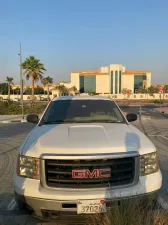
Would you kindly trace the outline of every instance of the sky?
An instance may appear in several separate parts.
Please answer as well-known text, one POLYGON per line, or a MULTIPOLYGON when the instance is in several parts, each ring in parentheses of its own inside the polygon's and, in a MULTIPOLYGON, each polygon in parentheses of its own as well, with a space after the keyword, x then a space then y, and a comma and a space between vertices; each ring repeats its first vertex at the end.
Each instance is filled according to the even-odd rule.
POLYGON ((127 69, 140 70, 152 70, 152 84, 159 84, 168 83, 167 75, 168 71, 168 0, 143 0, 139 1, 133 0, 120 0, 116 1, 112 0, 31 0, 27 1, 21 0, 0 0, 0 82, 4 82, 7 76, 14 77, 14 83, 19 83, 19 43, 22 42, 22 52, 23 60, 30 55, 33 55, 41 60, 47 70, 45 76, 53 76, 55 83, 64 80, 70 81, 70 72, 73 70, 84 70, 91 69, 96 70, 103 66, 107 66, 110 64, 123 64, 127 69))

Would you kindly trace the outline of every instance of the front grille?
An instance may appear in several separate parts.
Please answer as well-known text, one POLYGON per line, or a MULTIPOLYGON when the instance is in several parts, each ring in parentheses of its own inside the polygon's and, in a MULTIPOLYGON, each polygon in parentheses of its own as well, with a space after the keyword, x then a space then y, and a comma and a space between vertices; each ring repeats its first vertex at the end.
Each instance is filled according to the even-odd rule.
POLYGON ((93 188, 112 187, 130 184, 134 182, 135 176, 135 157, 126 157, 128 158, 108 159, 85 160, 55 160, 49 159, 45 160, 45 171, 46 183, 48 187, 65 188, 93 188), (86 170, 92 171, 95 169, 110 169, 111 170, 110 177, 106 178, 90 178, 76 179, 72 178, 72 170, 83 170, 88 169, 86 170))

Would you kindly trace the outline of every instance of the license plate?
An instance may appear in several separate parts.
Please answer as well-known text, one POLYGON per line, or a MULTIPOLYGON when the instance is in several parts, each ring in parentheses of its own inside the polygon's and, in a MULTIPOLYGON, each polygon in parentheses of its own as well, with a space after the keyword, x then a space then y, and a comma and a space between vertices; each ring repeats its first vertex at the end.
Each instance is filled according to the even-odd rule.
POLYGON ((77 207, 77 214, 89 214, 104 213, 106 212, 106 202, 105 204, 104 200, 78 200, 77 207))

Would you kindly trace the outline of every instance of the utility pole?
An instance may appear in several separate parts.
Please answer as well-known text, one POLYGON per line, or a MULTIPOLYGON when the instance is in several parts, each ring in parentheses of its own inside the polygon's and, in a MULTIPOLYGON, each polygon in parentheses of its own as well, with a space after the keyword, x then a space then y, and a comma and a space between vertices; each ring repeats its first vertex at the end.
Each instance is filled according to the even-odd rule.
POLYGON ((161 92, 160 94, 160 113, 161 111, 161 92))
POLYGON ((22 117, 24 120, 24 113, 23 98, 23 82, 22 67, 22 55, 21 42, 20 44, 20 53, 18 54, 20 57, 20 97, 22 112, 22 117))
POLYGON ((160 111, 161 113, 161 108, 162 100, 161 95, 163 92, 163 86, 160 86, 159 88, 160 100, 160 111))

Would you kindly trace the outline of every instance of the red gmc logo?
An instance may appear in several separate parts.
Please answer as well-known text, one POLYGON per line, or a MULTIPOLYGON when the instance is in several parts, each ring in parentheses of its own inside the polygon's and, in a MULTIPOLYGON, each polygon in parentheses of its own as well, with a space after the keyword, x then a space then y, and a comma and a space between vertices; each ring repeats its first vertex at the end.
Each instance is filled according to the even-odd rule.
POLYGON ((111 169, 109 168, 105 169, 94 169, 91 173, 91 171, 87 169, 81 170, 72 170, 72 178, 78 179, 93 178, 107 178, 111 177, 111 169))

